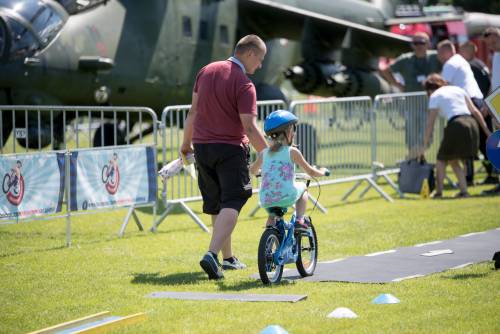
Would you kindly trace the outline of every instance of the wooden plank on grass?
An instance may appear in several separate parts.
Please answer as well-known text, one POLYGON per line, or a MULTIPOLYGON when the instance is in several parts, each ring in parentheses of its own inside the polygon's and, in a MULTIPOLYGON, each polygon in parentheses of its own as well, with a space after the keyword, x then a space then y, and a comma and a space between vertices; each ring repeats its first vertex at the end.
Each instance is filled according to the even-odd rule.
POLYGON ((139 313, 123 317, 109 315, 109 311, 105 311, 97 314, 78 319, 68 322, 30 333, 28 334, 55 334, 59 333, 72 334, 91 334, 104 333, 122 326, 134 324, 146 319, 146 315, 143 313, 139 313))
POLYGON ((93 334, 104 333, 117 328, 121 326, 130 325, 143 321, 148 317, 143 313, 138 313, 131 315, 127 316, 104 323, 78 331, 71 333, 74 334, 93 334))
POLYGON ((29 334, 47 334, 56 333, 66 329, 74 327, 90 322, 99 320, 109 316, 110 311, 104 311, 99 313, 91 315, 81 318, 73 320, 63 323, 49 327, 43 329, 28 333, 29 334))

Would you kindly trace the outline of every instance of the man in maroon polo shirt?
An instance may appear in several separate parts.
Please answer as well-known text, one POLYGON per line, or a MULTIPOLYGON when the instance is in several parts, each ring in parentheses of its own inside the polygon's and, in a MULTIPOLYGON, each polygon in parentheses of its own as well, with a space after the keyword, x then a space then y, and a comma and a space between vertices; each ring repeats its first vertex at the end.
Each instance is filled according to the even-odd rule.
POLYGON ((203 212, 212 216, 213 232, 208 251, 199 263, 210 279, 220 279, 224 277, 222 269, 242 269, 247 267, 233 255, 231 247, 231 235, 235 227, 240 210, 252 194, 249 171, 249 143, 259 152, 268 145, 257 124, 256 93, 255 87, 246 74, 253 74, 261 65, 267 50, 264 42, 257 35, 248 35, 239 40, 235 48, 234 56, 224 61, 213 62, 202 68, 198 73, 192 95, 192 105, 184 124, 184 139, 180 150, 183 155, 193 152, 193 147, 199 175, 198 181, 203 200, 203 212), (218 251, 222 251, 223 261, 222 267, 217 258, 218 251))

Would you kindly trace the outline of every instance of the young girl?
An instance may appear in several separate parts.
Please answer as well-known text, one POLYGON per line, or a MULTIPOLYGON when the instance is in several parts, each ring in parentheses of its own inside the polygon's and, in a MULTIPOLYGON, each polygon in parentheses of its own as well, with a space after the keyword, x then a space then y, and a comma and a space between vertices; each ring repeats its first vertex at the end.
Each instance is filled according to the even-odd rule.
MULTIPOLYGON (((300 151, 292 145, 298 119, 294 114, 284 110, 278 110, 273 112, 265 119, 264 130, 266 134, 270 139, 270 147, 265 149, 259 153, 257 159, 250 167, 250 172, 256 176, 261 168, 262 181, 259 194, 260 204, 262 208, 281 207, 289 207, 296 204, 296 222, 297 226, 307 228, 307 224, 304 223, 304 216, 306 209, 308 196, 306 186, 303 182, 295 182, 295 163, 309 175, 314 177, 329 175, 328 169, 324 168, 318 169, 310 165, 304 158, 300 151)), ((266 225, 273 225, 275 217, 270 214, 266 225)))

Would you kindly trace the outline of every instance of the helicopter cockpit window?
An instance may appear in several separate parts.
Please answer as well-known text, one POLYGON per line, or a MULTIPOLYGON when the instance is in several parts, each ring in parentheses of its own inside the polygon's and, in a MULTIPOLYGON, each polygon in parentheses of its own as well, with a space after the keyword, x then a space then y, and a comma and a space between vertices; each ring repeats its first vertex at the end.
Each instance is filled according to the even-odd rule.
POLYGON ((8 60, 12 60, 21 59, 33 55, 41 46, 34 34, 24 26, 17 21, 8 18, 7 23, 10 29, 11 39, 10 38, 11 44, 8 57, 8 60))
POLYGON ((8 54, 2 59, 13 60, 29 57, 49 44, 56 36, 62 28, 67 18, 67 14, 61 6, 54 2, 49 0, 0 0, 0 13, 3 23, 4 36, 0 38, 0 44, 4 44, 4 52, 8 54))
POLYGON ((90 9, 100 5, 103 4, 107 4, 105 3, 109 0, 55 0, 71 15, 76 14, 90 9))

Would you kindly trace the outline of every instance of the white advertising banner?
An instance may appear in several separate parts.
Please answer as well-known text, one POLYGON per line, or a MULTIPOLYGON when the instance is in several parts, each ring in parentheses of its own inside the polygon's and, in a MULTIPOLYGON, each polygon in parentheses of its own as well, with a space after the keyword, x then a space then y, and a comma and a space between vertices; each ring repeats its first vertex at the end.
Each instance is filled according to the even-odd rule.
POLYGON ((150 203, 156 201, 157 183, 155 160, 155 152, 153 147, 142 147, 117 147, 108 149, 90 150, 83 150, 71 152, 70 165, 71 211, 98 209, 106 207, 117 207, 138 204, 150 203))
POLYGON ((34 154, 21 154, 0 156, 0 174, 2 182, 2 191, 0 194, 0 219, 26 218, 32 216, 56 213, 61 211, 62 202, 64 191, 65 161, 64 153, 38 153, 34 154))

